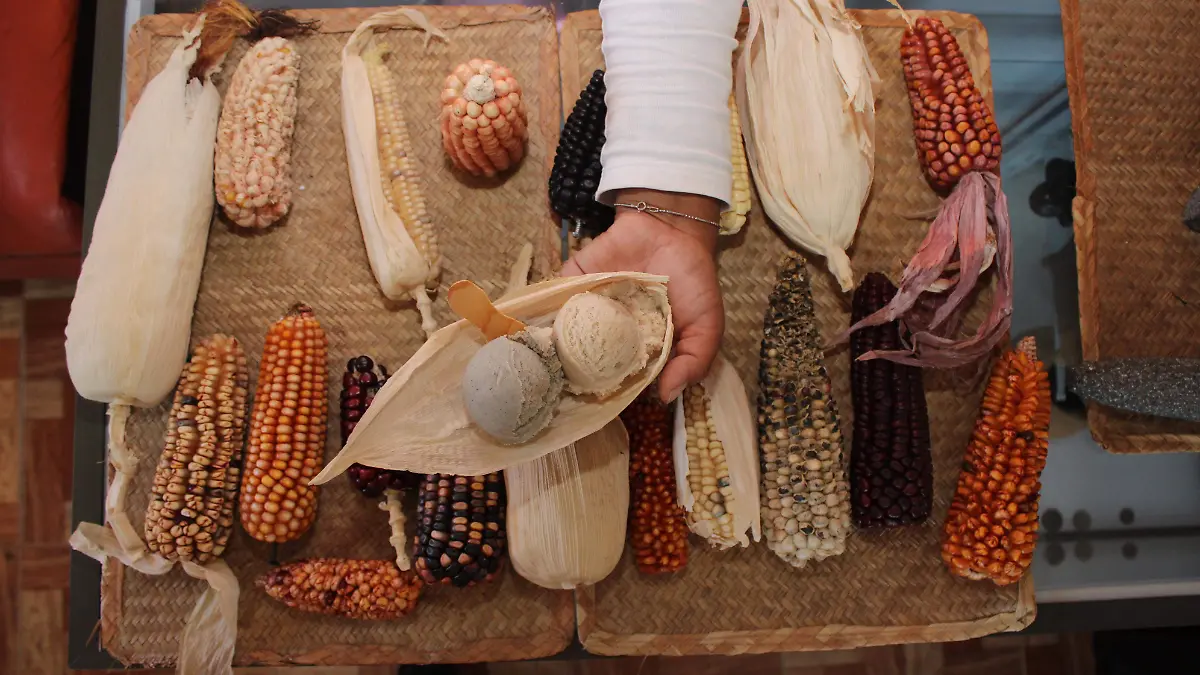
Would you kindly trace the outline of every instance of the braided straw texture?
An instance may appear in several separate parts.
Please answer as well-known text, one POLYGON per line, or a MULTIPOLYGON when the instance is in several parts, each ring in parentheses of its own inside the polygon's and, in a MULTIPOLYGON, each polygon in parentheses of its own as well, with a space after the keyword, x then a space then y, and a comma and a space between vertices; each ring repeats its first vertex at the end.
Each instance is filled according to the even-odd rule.
MULTIPOLYGON (((883 532, 853 532, 843 555, 795 571, 761 544, 718 553, 693 538, 689 563, 682 572, 652 578, 638 573, 629 552, 609 579, 576 593, 580 639, 590 653, 614 655, 741 653, 835 649, 904 642, 951 641, 1022 628, 1035 618, 1032 579, 1008 588, 958 579, 945 570, 939 555, 940 532, 986 380, 986 365, 969 371, 930 372, 925 375, 935 468, 935 513, 924 525, 883 532)), ((911 216, 935 208, 939 203, 922 176, 915 151, 910 110, 898 50, 905 24, 897 11, 851 12, 865 28, 866 43, 884 84, 877 91, 876 182, 850 257, 858 276, 877 269, 896 279, 925 234, 925 225, 911 216)), ((755 203, 743 232, 724 240, 719 262, 727 322, 722 354, 740 371, 752 401, 758 396, 757 371, 763 316, 776 274, 789 249, 755 203)), ((568 15, 561 40, 564 105, 569 107, 594 69, 602 66, 600 19, 595 11, 568 15)), ((849 324, 851 296, 842 294, 820 260, 809 260, 809 273, 821 331, 829 339, 849 324)), ((986 33, 976 17, 936 11, 962 44, 978 83, 988 94, 990 78, 986 33)), ((843 345, 829 352, 826 359, 845 434, 852 431, 848 349, 843 345)), ((984 316, 992 288, 980 291, 965 324, 971 328, 984 316)))
MULTIPOLYGON (((1200 184, 1200 72, 1190 57, 1200 49, 1194 3, 1187 0, 1062 0, 1065 57, 1077 167, 1077 195, 1073 203, 1083 355, 1088 360, 1127 357, 1200 357, 1200 235, 1185 228, 1180 217, 1191 192, 1200 184), (1113 17, 1133 17, 1137 20, 1113 21, 1113 17)), ((1156 418, 1089 404, 1088 419, 1094 439, 1112 453, 1200 451, 1200 423, 1156 418)))
MULTIPOLYGON (((555 24, 548 10, 512 6, 420 8, 451 40, 423 46, 424 35, 412 29, 377 35, 396 49, 390 66, 412 89, 403 99, 427 199, 445 255, 443 284, 471 277, 494 297, 502 292, 511 265, 524 242, 539 238, 537 271, 549 270, 554 237, 544 191, 560 122, 555 24), (503 179, 488 181, 454 175, 444 157, 437 123, 441 82, 457 63, 482 55, 510 66, 521 80, 529 105, 530 141, 523 167, 503 179)), ((223 220, 213 220, 192 334, 229 333, 243 341, 254 374, 267 328, 295 301, 310 303, 329 336, 329 373, 341 373, 348 358, 363 352, 396 369, 425 341, 413 305, 389 303, 381 294, 370 271, 351 193, 341 123, 340 55, 350 31, 379 9, 296 11, 297 16, 322 20, 320 33, 296 40, 302 58, 292 171, 296 185, 293 208, 282 225, 249 234, 234 231, 223 220)), ((296 612, 266 597, 253 581, 270 568, 271 548, 248 538, 239 526, 226 558, 242 584, 236 665, 294 663, 310 664, 460 662, 520 659, 553 655, 568 646, 574 631, 571 594, 542 590, 505 569, 495 582, 471 589, 427 588, 414 614, 396 622, 362 622, 296 612)), ((104 646, 123 662, 162 666, 175 660, 181 628, 204 586, 179 571, 151 578, 109 563, 102 586, 102 637, 104 646)), ((280 562, 310 557, 392 558, 387 515, 342 477, 321 489, 316 522, 307 536, 276 551, 280 562)), ((150 77, 161 69, 189 16, 168 15, 145 18, 134 27, 128 53, 129 109, 150 77)), ((127 428, 131 448, 140 458, 129 499, 129 513, 140 532, 170 403, 134 413, 127 428)), ((328 457, 336 450, 339 380, 330 382, 328 457)), ((221 91, 247 46, 242 41, 225 60, 221 91)), ((438 321, 451 322, 442 287, 435 302, 438 321)))

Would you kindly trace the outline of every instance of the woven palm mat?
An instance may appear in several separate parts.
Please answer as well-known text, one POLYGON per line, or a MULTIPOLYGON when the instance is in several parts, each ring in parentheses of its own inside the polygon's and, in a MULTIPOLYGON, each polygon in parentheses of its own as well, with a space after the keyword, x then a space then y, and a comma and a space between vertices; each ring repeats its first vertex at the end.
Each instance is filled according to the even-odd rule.
MULTIPOLYGON (((1200 235, 1183 226, 1180 215, 1189 196, 1200 183, 1200 75, 1192 57, 1200 48, 1200 21, 1190 0, 1062 0, 1067 74, 1077 167, 1077 194, 1073 210, 1079 274, 1081 334, 1084 358, 1092 360, 1125 357, 1200 357, 1200 235), (1112 21, 1116 17, 1138 16, 1136 21, 1112 21)), ((1110 452, 1200 451, 1200 424, 1161 419, 1089 405, 1089 422, 1094 438, 1110 452)))
MULTIPOLYGON (((852 532, 845 554, 795 571, 760 543, 747 548, 717 553, 693 538, 689 565, 678 574, 653 577, 639 574, 629 553, 609 579, 576 594, 580 637, 587 651, 600 654, 694 654, 839 649, 887 643, 954 640, 1023 627, 1034 619, 1032 580, 1008 588, 958 579, 945 570, 939 554, 940 531, 985 383, 979 372, 928 372, 925 379, 930 416, 935 470, 935 514, 924 526, 879 533, 852 532)), ((857 275, 882 269, 896 280, 927 228, 905 215, 926 211, 939 203, 920 174, 913 141, 909 105, 897 51, 905 24, 895 11, 854 12, 865 28, 866 43, 884 84, 878 91, 876 181, 851 256, 857 275)), ((778 267, 790 250, 755 205, 744 231, 726 243, 718 262, 728 317, 722 352, 740 371, 752 401, 758 396, 757 373, 763 316, 778 267)), ((602 66, 599 17, 595 12, 569 15, 562 37, 564 109, 571 105, 593 70, 602 66)), ((848 325, 850 296, 841 294, 820 259, 810 258, 808 266, 822 334, 828 339, 848 325)), ((990 87, 987 39, 981 24, 972 16, 937 12, 959 39, 981 86, 990 87)), ((843 345, 825 355, 846 435, 852 430, 847 350, 843 345)), ((966 321, 972 327, 985 314, 991 288, 980 293, 966 321)))
MULTIPOLYGON (((421 32, 402 30, 375 37, 389 42, 400 57, 390 64, 410 89, 403 99, 428 202, 445 256, 443 284, 469 277, 497 296, 522 243, 553 232, 544 194, 549 160, 555 146, 560 118, 555 23, 547 10, 515 7, 465 8, 428 7, 421 10, 451 36, 449 44, 434 39, 426 52, 421 32), (504 182, 463 181, 452 174, 444 157, 436 121, 442 82, 455 64, 478 55, 510 66, 524 86, 532 138, 522 167, 504 182)), ((348 357, 365 352, 394 370, 419 348, 424 339, 416 310, 410 305, 387 302, 370 272, 352 198, 341 127, 340 51, 351 30, 377 10, 296 12, 323 21, 322 34, 298 39, 302 63, 292 169, 297 188, 291 213, 283 224, 252 236, 234 232, 218 218, 212 226, 192 334, 231 333, 243 341, 254 376, 266 329, 294 301, 312 304, 329 337, 330 411, 327 457, 337 450, 339 378, 348 357)), ((469 589, 428 588, 413 616, 395 622, 361 622, 296 612, 266 597, 252 582, 270 568, 270 547, 251 540, 238 528, 226 558, 242 583, 236 663, 382 663, 504 660, 551 655, 567 647, 574 631, 571 594, 539 589, 505 568, 496 582, 469 589)), ((152 578, 110 564, 104 577, 102 618, 104 646, 123 661, 162 665, 175 659, 181 628, 204 585, 178 571, 152 578)), ((322 489, 316 522, 303 540, 278 547, 279 561, 311 557, 391 558, 387 515, 340 478, 322 489)), ((128 56, 131 104, 166 60, 187 17, 177 15, 146 18, 134 29, 128 56)), ((140 530, 169 407, 136 412, 128 427, 130 444, 140 458, 130 494, 129 513, 140 530)), ((247 46, 241 44, 229 55, 221 82, 224 86, 247 46)), ((445 284, 434 302, 442 324, 453 319, 445 304, 445 284)), ((551 246, 542 242, 540 268, 548 265, 551 246)))

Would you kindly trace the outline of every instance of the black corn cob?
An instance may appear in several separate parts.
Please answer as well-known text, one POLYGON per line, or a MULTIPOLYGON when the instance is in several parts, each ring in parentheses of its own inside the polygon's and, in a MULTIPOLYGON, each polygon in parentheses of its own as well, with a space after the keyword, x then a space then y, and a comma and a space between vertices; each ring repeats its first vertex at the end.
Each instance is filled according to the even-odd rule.
MULTIPOLYGON (((387 379, 386 369, 380 364, 378 377, 374 372, 375 364, 369 356, 361 355, 349 359, 343 378, 343 388, 340 395, 341 443, 344 446, 362 416, 373 401, 375 396, 387 379)), ((372 498, 380 496, 387 489, 401 489, 416 486, 417 476, 406 472, 370 467, 355 463, 346 472, 354 485, 364 496, 372 498)))
POLYGON ((493 578, 500 568, 506 547, 504 489, 503 477, 499 472, 470 477, 445 474, 427 474, 420 484, 418 533, 414 540, 413 556, 415 569, 427 584, 438 583, 464 587, 493 578))
POLYGON ((549 197, 552 209, 566 221, 573 221, 576 225, 576 235, 582 230, 593 236, 600 234, 612 224, 615 213, 614 209, 595 200, 601 173, 601 153, 605 140, 605 118, 606 114, 604 70, 595 70, 587 86, 581 93, 566 121, 561 134, 548 186, 549 197))
MULTIPOLYGON (((895 363, 882 359, 859 361, 859 357, 872 350, 892 350, 902 348, 899 321, 861 329, 850 335, 851 378, 854 425, 851 460, 852 516, 858 527, 890 527, 924 522, 932 508, 932 464, 929 425, 921 368, 895 363)), ((852 324, 880 310, 895 296, 897 289, 883 274, 871 273, 866 276, 855 292, 853 300, 852 324)))

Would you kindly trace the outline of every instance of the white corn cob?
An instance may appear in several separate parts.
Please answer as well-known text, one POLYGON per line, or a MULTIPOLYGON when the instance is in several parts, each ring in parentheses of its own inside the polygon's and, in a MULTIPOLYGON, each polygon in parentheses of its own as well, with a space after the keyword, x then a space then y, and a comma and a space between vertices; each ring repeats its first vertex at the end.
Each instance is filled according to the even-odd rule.
POLYGON ((385 46, 379 46, 362 53, 373 96, 382 189, 388 204, 399 217, 410 237, 428 266, 426 284, 434 288, 441 269, 441 256, 432 219, 427 210, 419 173, 411 153, 412 145, 406 121, 401 108, 399 84, 382 60, 389 52, 385 46))
POLYGON ((706 523, 715 537, 730 540, 734 538, 732 511, 735 499, 731 486, 728 463, 723 445, 717 435, 706 395, 703 386, 691 385, 683 394, 684 424, 686 428, 686 450, 689 462, 688 484, 695 501, 688 515, 689 526, 694 532, 699 523, 706 523))
POLYGON ((519 84, 508 69, 490 60, 473 59, 460 65, 446 78, 441 97, 443 107, 441 127, 445 150, 457 168, 475 175, 493 176, 510 168, 522 159, 527 135, 526 110, 519 84))
POLYGON ((731 92, 729 99, 732 173, 732 185, 730 210, 721 213, 720 230, 722 234, 733 234, 739 231, 744 224, 751 207, 750 178, 740 120, 735 97, 731 92))
POLYGON ((248 50, 235 71, 225 98, 218 129, 215 156, 215 189, 217 200, 230 220, 241 226, 262 228, 273 224, 288 212, 292 196, 290 169, 291 146, 297 109, 296 88, 298 80, 300 56, 291 41, 280 37, 270 37, 257 42, 248 50))

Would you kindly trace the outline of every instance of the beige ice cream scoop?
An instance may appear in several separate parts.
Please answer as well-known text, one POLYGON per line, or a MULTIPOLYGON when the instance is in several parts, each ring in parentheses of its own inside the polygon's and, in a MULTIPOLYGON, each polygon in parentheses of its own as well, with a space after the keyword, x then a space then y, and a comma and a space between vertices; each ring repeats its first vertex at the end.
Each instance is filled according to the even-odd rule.
POLYGON ((569 391, 576 394, 590 394, 602 397, 616 391, 628 376, 642 369, 646 365, 647 355, 638 320, 626 305, 612 298, 595 293, 585 292, 571 297, 560 309, 554 321, 553 332, 554 343, 566 377, 569 391))
POLYGON ((541 329, 542 335, 536 336, 525 330, 507 337, 499 337, 485 344, 468 363, 462 382, 463 397, 469 418, 482 430, 503 444, 519 444, 530 440, 549 424, 563 388, 563 373, 547 330, 541 329))

